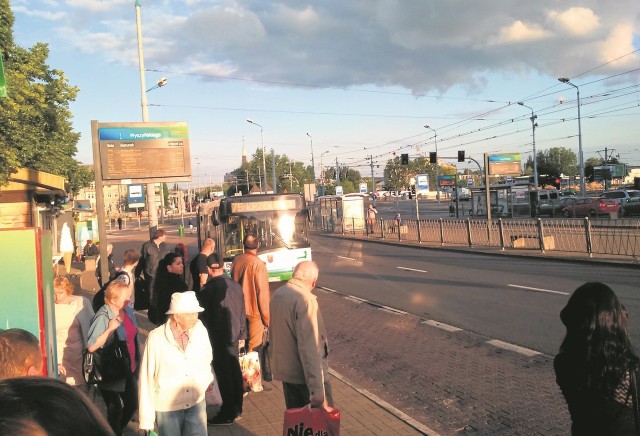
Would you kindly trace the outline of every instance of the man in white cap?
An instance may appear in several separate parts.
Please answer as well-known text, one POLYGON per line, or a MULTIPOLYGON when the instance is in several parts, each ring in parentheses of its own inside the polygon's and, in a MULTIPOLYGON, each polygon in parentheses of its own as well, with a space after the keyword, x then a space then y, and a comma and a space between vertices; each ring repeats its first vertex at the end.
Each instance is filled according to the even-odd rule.
POLYGON ((198 314, 204 310, 199 304, 194 291, 172 294, 170 308, 166 313, 169 317, 166 323, 152 330, 149 334, 140 369, 139 406, 139 430, 152 430, 156 421, 160 435, 207 435, 207 421, 205 399, 205 392, 213 380, 211 364, 213 358, 212 349, 207 331, 198 318, 198 314))

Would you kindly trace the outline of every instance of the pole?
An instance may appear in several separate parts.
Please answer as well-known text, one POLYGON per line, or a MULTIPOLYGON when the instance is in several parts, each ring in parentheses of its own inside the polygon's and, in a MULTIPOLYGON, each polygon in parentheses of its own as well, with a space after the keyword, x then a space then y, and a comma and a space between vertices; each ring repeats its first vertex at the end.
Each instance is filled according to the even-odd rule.
POLYGON ((276 167, 275 154, 274 149, 271 149, 272 170, 272 178, 273 184, 272 189, 273 187, 273 193, 276 194, 277 192, 276 183, 277 185, 276 178, 276 167))
POLYGON ((518 104, 531 110, 531 115, 530 119, 532 124, 532 133, 533 155, 533 161, 534 183, 535 189, 537 190, 539 185, 538 184, 537 156, 535 137, 535 131, 537 125, 535 121, 537 117, 534 113, 533 108, 526 105, 522 102, 518 102, 518 104))
POLYGON ((373 158, 371 154, 369 157, 370 161, 371 174, 372 182, 372 191, 371 191, 374 195, 375 197, 376 189, 374 178, 374 177, 373 158))
POLYGON ((312 177, 314 185, 315 185, 316 181, 315 166, 314 160, 313 145, 313 140, 312 136, 308 133, 307 132, 307 137, 308 135, 310 139, 311 157, 312 173, 312 177))
MULTIPOLYGON (((146 92, 144 59, 142 39, 141 20, 141 6, 139 0, 136 0, 135 6, 136 16, 136 22, 138 49, 139 71, 140 76, 141 92, 142 120, 144 123, 148 122, 148 104, 146 92)), ((152 238, 158 226, 158 221, 155 197, 155 188, 153 183, 146 184, 147 194, 147 206, 149 217, 149 230, 150 238, 152 238)))
MULTIPOLYGON (((437 134, 436 130, 432 128, 428 125, 425 125, 424 127, 434 132, 434 141, 435 145, 436 161, 435 163, 436 167, 436 190, 437 204, 440 205, 440 199, 439 178, 439 174, 438 153, 437 138, 437 134)), ((417 196, 417 192, 416 190, 416 194, 417 196)))
POLYGON ((578 126, 579 132, 578 136, 579 142, 579 151, 578 156, 580 184, 580 190, 581 196, 585 196, 586 192, 585 182, 584 165, 583 153, 582 144, 581 121, 581 112, 580 91, 578 86, 574 84, 567 78, 559 78, 558 80, 563 83, 567 84, 575 88, 577 92, 578 119, 578 126))

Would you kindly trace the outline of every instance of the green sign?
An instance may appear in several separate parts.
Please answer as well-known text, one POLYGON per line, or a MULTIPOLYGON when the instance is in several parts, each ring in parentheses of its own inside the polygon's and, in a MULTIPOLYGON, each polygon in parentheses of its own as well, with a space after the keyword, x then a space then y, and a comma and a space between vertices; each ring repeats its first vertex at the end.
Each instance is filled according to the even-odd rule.
POLYGON ((0 97, 5 97, 7 96, 6 87, 6 82, 4 73, 4 69, 2 61, 2 54, 0 51, 0 97))

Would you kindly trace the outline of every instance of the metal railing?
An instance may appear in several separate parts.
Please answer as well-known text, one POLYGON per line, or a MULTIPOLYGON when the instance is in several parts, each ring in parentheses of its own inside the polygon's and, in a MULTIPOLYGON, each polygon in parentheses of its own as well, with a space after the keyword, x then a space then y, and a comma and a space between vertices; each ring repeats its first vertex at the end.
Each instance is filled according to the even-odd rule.
POLYGON ((627 256, 636 259, 640 253, 640 219, 576 219, 568 218, 560 219, 552 218, 492 220, 488 226, 486 219, 473 218, 461 219, 446 219, 402 220, 400 226, 393 219, 378 219, 371 227, 366 219, 347 218, 332 222, 323 218, 311 223, 311 228, 318 231, 371 238, 387 239, 444 246, 464 245, 471 247, 495 247, 505 250, 532 249, 542 251, 554 251, 609 255, 627 256))

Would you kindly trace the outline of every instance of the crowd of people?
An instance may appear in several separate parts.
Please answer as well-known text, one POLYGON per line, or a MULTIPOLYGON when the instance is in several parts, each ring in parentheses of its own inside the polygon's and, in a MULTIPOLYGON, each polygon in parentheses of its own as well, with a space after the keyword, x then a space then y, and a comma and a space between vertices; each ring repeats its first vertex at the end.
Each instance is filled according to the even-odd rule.
MULTIPOLYGON (((45 364, 38 339, 31 333, 20 329, 0 330, 0 434, 30 435, 63 434, 120 434, 138 412, 138 429, 143 432, 157 431, 159 435, 207 435, 207 425, 229 425, 242 417, 245 388, 239 360, 242 352, 256 351, 267 361, 274 379, 282 382, 286 408, 335 406, 328 373, 329 338, 316 297, 312 294, 319 276, 318 266, 312 260, 298 263, 289 281, 271 292, 265 263, 257 255, 261 241, 252 233, 243 239, 244 253, 232 259, 230 277, 224 276, 225 263, 216 253, 214 240, 206 239, 199 254, 189 262, 185 245, 171 251, 166 242, 166 234, 160 229, 140 250, 125 250, 122 267, 106 282, 92 305, 86 298, 74 294, 73 284, 63 276, 54 280, 58 380, 42 377, 45 364), (83 354, 115 349, 124 363, 117 378, 96 385, 107 409, 105 418, 91 399, 82 366, 83 354), (150 331, 144 345, 132 301, 137 278, 147 285, 150 295, 148 313, 156 328, 150 331), (216 416, 207 416, 205 393, 216 383, 223 403, 216 416)), ((574 435, 608 434, 615 435, 637 434, 639 424, 633 410, 637 405, 639 359, 631 345, 628 332, 628 314, 612 289, 600 282, 588 282, 576 289, 559 315, 567 331, 554 363, 557 383, 568 404, 574 435)))

